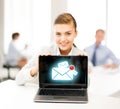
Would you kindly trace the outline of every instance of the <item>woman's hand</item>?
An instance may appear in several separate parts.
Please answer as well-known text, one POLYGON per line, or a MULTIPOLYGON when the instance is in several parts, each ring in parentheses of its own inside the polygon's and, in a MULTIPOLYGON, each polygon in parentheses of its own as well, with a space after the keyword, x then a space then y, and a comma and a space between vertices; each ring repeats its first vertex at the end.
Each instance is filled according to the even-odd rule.
MULTIPOLYGON (((37 60, 34 67, 31 69, 30 74, 33 78, 36 74, 37 76, 37 74, 39 71, 39 60, 37 58, 37 60)), ((41 56, 50 56, 50 54, 41 54, 41 56)), ((39 56, 38 55, 38 57, 39 57, 39 56)))
POLYGON ((87 54, 86 53, 82 51, 83 52, 81 52, 77 55, 82 56, 87 56, 87 54))
POLYGON ((30 74, 33 78, 35 75, 37 75, 39 67, 38 69, 38 62, 36 62, 35 66, 31 69, 30 74))

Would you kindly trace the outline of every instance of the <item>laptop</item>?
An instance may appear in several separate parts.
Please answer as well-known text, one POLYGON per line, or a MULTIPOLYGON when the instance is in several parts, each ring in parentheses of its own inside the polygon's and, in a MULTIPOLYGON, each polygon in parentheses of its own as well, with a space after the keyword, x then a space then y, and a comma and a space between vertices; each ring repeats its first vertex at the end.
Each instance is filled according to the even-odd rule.
POLYGON ((48 103, 46 102, 71 103, 87 103, 88 101, 87 86, 88 88, 88 57, 86 56, 39 56, 39 88, 37 93, 35 96, 34 101, 37 102, 41 102, 48 103))

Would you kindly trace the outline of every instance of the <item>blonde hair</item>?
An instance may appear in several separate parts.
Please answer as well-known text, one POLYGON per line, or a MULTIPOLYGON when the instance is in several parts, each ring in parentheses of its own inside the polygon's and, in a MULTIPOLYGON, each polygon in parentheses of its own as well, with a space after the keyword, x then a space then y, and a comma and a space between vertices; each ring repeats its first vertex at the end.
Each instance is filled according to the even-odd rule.
POLYGON ((75 29, 76 32, 77 24, 75 18, 69 13, 63 13, 59 15, 55 20, 54 24, 68 24, 72 23, 75 29))

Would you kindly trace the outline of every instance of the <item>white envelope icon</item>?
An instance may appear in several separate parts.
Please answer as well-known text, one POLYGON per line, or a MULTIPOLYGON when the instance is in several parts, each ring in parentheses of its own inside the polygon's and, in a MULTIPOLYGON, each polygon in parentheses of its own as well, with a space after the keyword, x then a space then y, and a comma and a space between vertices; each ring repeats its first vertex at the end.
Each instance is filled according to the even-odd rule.
POLYGON ((52 70, 52 74, 51 72, 52 76, 52 80, 73 80, 73 77, 77 75, 79 73, 74 69, 75 70, 70 70, 69 65, 67 61, 65 61, 61 63, 58 63, 58 67, 53 67, 52 70))
POLYGON ((58 63, 58 67, 61 68, 65 68, 69 67, 69 65, 67 61, 62 62, 58 63))

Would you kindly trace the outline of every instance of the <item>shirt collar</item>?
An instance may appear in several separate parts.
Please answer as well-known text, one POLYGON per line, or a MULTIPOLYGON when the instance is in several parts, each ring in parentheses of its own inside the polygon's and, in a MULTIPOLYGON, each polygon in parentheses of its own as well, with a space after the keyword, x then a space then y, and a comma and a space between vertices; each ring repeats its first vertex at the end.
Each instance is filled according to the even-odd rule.
MULTIPOLYGON (((59 48, 57 46, 57 55, 61 55, 60 52, 59 48)), ((74 47, 72 45, 72 48, 68 55, 72 55, 72 52, 74 47)))
POLYGON ((93 46, 98 48, 102 46, 102 44, 96 45, 97 44, 93 44, 95 45, 93 46))

